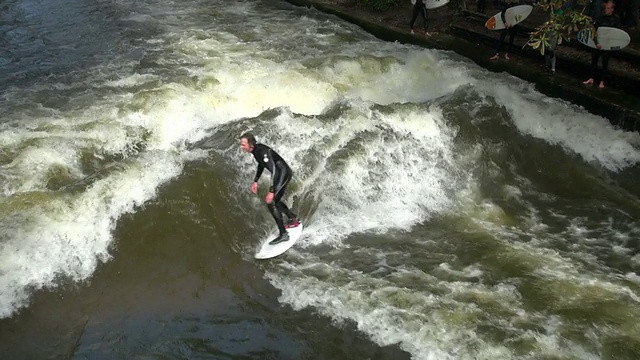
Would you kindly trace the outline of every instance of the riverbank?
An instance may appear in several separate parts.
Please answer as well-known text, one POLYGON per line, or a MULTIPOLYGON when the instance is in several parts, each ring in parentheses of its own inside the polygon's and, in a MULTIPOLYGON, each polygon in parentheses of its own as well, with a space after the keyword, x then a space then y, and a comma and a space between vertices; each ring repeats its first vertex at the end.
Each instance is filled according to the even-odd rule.
MULTIPOLYGON (((544 59, 534 50, 522 48, 524 37, 521 36, 516 40, 511 60, 490 61, 490 56, 495 52, 493 48, 497 34, 488 31, 478 24, 482 18, 482 13, 470 17, 468 11, 457 14, 449 7, 431 10, 429 14, 429 30, 434 33, 429 37, 409 33, 407 24, 411 9, 409 1, 406 8, 398 6, 383 13, 371 12, 355 1, 341 0, 286 0, 294 5, 312 7, 324 12, 332 14, 361 27, 366 31, 383 40, 417 45, 440 50, 450 50, 470 59, 480 66, 494 72, 505 72, 535 84, 536 89, 548 96, 560 98, 583 107, 590 112, 608 119, 611 124, 630 131, 640 131, 640 102, 634 90, 640 82, 640 78, 632 68, 620 68, 613 60, 607 88, 601 89, 581 84, 588 72, 590 59, 588 51, 577 47, 572 43, 559 49, 557 72, 552 76, 544 71, 544 59)), ((488 5, 485 13, 492 13, 488 5)))

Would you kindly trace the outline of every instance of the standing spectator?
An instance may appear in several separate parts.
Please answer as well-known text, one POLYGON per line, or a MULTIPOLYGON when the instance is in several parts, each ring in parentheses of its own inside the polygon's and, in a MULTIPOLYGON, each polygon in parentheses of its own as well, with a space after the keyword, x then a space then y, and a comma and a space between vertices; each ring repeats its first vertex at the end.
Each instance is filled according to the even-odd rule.
POLYGON ((425 36, 431 36, 431 34, 427 32, 428 24, 428 11, 426 7, 426 0, 412 0, 413 8, 413 12, 412 17, 410 23, 410 29, 411 34, 415 34, 413 27, 419 15, 423 18, 424 26, 424 30, 425 36))
POLYGON ((624 10, 622 20, 623 25, 630 30, 634 30, 637 26, 639 7, 639 0, 626 0, 624 3, 624 10))
MULTIPOLYGON (((555 52, 558 42, 559 34, 550 34, 549 45, 545 50, 545 54, 544 56, 547 69, 554 75, 556 70, 556 59, 555 52)), ((562 16, 564 12, 562 8, 550 13, 549 21, 559 21, 558 18, 562 16)))
POLYGON ((501 8, 501 18, 503 22, 506 26, 505 29, 501 30, 500 38, 496 50, 496 54, 489 60, 498 60, 499 58, 503 43, 507 35, 509 35, 509 41, 507 49, 504 56, 506 60, 510 60, 509 53, 512 49, 514 37, 517 31, 517 27, 509 25, 505 19, 505 14, 506 10, 514 6, 518 5, 518 1, 504 0, 498 0, 498 3, 501 8))
MULTIPOLYGON (((610 55, 608 51, 601 50, 601 46, 598 42, 597 35, 594 39, 597 49, 593 49, 592 53, 591 72, 591 77, 583 82, 585 85, 594 84, 594 80, 597 75, 597 66, 599 58, 602 57, 602 68, 599 86, 601 89, 605 87, 605 82, 604 82, 608 68, 608 63, 610 55)), ((599 27, 613 27, 620 28, 620 21, 617 15, 614 14, 615 6, 614 1, 610 1, 604 4, 604 14, 600 16, 594 26, 596 28, 596 32, 599 27)))
POLYGON ((593 22, 596 22, 599 18, 602 12, 602 0, 592 0, 588 10, 588 12, 591 17, 593 22))

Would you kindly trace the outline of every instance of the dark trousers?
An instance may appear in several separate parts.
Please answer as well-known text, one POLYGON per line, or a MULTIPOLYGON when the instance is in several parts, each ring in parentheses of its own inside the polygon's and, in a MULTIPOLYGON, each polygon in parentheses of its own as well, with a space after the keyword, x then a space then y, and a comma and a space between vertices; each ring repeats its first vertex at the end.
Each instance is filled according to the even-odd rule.
MULTIPOLYGON (((411 30, 413 30, 413 26, 419 15, 423 18, 424 24, 424 29, 425 33, 427 31, 428 23, 428 12, 426 8, 427 7, 423 5, 421 6, 414 6, 413 8, 413 12, 411 20, 409 25, 410 25, 411 30)), ((420 0, 415 0, 418 1, 422 1, 420 0)))
POLYGON ((637 25, 639 9, 639 0, 627 0, 624 4, 622 20, 622 25, 632 27, 636 27, 637 25))
POLYGON ((511 51, 513 45, 514 37, 516 33, 516 28, 517 27, 513 26, 510 28, 506 28, 501 31, 500 38, 496 49, 496 53, 500 53, 504 41, 507 36, 508 34, 509 36, 509 41, 507 49, 507 53, 511 51))
POLYGON ((597 67, 599 58, 602 57, 602 68, 601 72, 600 81, 604 81, 608 70, 608 65, 610 54, 608 51, 599 50, 595 50, 592 52, 591 71, 591 76, 595 79, 597 75, 597 67))
MULTIPOLYGON (((283 195, 285 194, 286 188, 292 177, 292 171, 287 167, 281 167, 279 172, 279 177, 276 181, 276 187, 274 190, 274 197, 272 203, 267 205, 267 206, 277 225, 280 234, 286 233, 286 229, 283 222, 282 213, 283 213, 290 219, 291 219, 297 216, 293 213, 292 213, 286 204, 282 200, 283 195)), ((279 167, 279 164, 275 165, 279 167)))

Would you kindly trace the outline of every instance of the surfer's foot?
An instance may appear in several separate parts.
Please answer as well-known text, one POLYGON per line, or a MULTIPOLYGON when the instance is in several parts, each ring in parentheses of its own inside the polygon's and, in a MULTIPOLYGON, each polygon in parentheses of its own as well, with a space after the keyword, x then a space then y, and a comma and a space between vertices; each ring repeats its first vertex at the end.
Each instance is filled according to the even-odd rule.
POLYGON ((300 223, 297 218, 298 217, 294 217, 288 221, 286 225, 285 223, 285 228, 289 229, 290 228, 294 228, 300 225, 300 223))
POLYGON ((411 34, 415 34, 414 30, 412 28, 410 31, 411 34))
POLYGON ((499 58, 499 54, 497 53, 492 57, 491 56, 490 60, 498 60, 499 58))
POLYGON ((605 87, 604 81, 601 81, 599 85, 599 88, 602 89, 605 87))
POLYGON ((583 82, 583 84, 587 85, 592 84, 594 83, 594 79, 593 78, 589 78, 589 79, 583 82))
POLYGON ((289 236, 288 233, 283 233, 285 234, 280 234, 278 237, 268 243, 271 245, 275 245, 280 243, 285 242, 289 240, 289 236))
POLYGON ((504 56, 506 60, 510 60, 510 58, 508 54, 509 53, 505 53, 505 55, 504 56))

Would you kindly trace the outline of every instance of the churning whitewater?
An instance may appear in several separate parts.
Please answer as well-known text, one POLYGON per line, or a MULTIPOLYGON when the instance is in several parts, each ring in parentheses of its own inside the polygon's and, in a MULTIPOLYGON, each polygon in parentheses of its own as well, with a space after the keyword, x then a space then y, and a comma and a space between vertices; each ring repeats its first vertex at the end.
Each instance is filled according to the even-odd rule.
POLYGON ((539 94, 532 85, 507 75, 487 72, 455 54, 381 41, 336 18, 276 1, 99 1, 91 5, 68 1, 69 18, 79 21, 62 27, 37 20, 59 8, 45 1, 11 0, 5 13, 3 63, 0 144, 0 316, 6 318, 29 306, 33 293, 72 282, 88 287, 97 267, 110 262, 121 239, 114 235, 122 215, 145 211, 145 204, 159 197, 162 187, 181 177, 187 163, 207 164, 221 175, 239 205, 227 213, 228 218, 259 218, 251 227, 255 237, 234 239, 234 249, 251 262, 258 243, 274 229, 264 206, 247 192, 256 164, 238 149, 238 136, 248 130, 287 159, 295 174, 287 199, 305 220, 305 231, 298 245, 281 257, 258 264, 271 283, 283 292, 278 300, 297 309, 309 308, 339 323, 350 322, 379 345, 397 344, 416 359, 491 359, 555 357, 589 359, 610 358, 640 344, 640 223, 639 179, 621 181, 639 172, 640 136, 611 127, 607 121, 569 103, 539 94), (72 28, 77 33, 90 28, 86 36, 64 37, 72 28))

